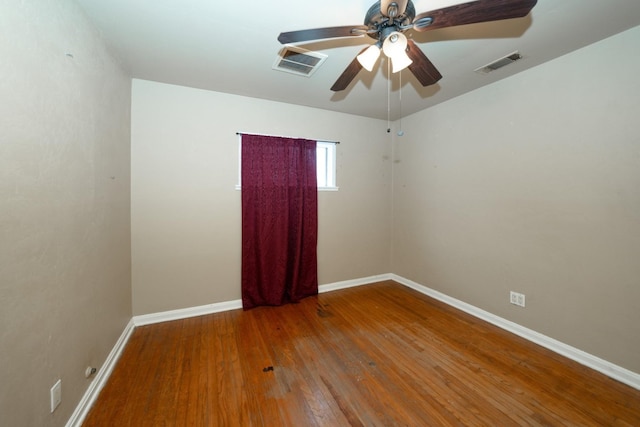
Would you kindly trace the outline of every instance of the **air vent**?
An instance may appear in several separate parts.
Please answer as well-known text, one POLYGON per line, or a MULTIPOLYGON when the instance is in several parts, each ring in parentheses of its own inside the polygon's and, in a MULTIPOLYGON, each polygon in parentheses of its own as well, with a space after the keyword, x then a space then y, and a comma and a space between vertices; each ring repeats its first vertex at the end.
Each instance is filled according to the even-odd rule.
POLYGON ((289 46, 285 46, 279 53, 277 58, 273 66, 273 69, 299 75, 310 77, 326 59, 327 55, 315 52, 308 51, 299 47, 289 46))
POLYGON ((516 51, 504 57, 498 59, 486 65, 476 69, 474 71, 481 74, 487 74, 503 67, 519 60, 523 58, 518 51, 516 51))

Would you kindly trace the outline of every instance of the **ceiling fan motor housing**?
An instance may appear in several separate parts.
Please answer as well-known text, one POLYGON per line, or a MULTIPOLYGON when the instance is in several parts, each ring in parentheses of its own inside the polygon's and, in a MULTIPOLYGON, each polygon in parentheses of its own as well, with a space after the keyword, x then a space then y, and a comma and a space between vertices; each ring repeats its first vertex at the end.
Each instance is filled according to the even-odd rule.
POLYGON ((366 34, 372 38, 383 41, 387 35, 395 31, 403 32, 410 26, 415 16, 415 8, 411 0, 408 0, 404 13, 393 18, 383 15, 380 9, 380 1, 378 1, 370 7, 366 14, 364 23, 369 29, 366 34))

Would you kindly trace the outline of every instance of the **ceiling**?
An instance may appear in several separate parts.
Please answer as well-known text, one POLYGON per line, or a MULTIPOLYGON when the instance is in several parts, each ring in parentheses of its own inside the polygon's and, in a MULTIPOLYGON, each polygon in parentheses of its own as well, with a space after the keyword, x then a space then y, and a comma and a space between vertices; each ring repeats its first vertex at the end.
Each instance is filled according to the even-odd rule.
MULTIPOLYGON (((423 32, 407 31, 407 36, 413 39, 444 77, 434 86, 422 87, 408 70, 388 76, 386 61, 379 61, 371 73, 363 69, 344 92, 331 92, 330 87, 359 51, 374 41, 366 36, 316 41, 299 45, 306 49, 327 55, 327 59, 311 77, 300 76, 272 69, 282 45, 276 40, 280 32, 312 28, 363 24, 365 13, 375 0, 321 0, 314 2, 291 0, 272 2, 261 0, 230 1, 201 0, 77 0, 128 70, 132 77, 325 109, 386 120, 405 116, 537 65, 640 24, 640 0, 540 0, 527 17, 515 19, 447 28, 423 32), (489 74, 478 74, 474 70, 517 50, 523 56, 521 60, 489 74)), ((458 0, 413 0, 417 14, 462 2, 458 0)), ((615 64, 611 64, 612 74, 601 78, 615 78, 615 64)))

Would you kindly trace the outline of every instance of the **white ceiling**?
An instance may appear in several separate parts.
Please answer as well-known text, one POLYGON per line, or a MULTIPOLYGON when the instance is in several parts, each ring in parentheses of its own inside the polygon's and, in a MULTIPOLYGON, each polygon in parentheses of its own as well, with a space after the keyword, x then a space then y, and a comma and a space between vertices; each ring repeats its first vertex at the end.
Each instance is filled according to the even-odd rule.
MULTIPOLYGON (((282 46, 276 41, 279 32, 312 28, 362 24, 366 12, 375 0, 319 0, 314 2, 295 0, 268 1, 260 0, 233 1, 205 0, 77 0, 131 73, 132 77, 314 107, 382 119, 397 119, 557 57, 640 24, 640 0, 540 0, 529 15, 524 18, 440 29, 419 33, 411 31, 407 33, 441 72, 443 78, 435 85, 423 88, 407 70, 403 71, 401 92, 397 73, 392 75, 391 95, 388 95, 387 63, 379 61, 371 74, 363 69, 345 91, 334 93, 329 88, 361 49, 373 41, 367 36, 318 41, 299 45, 307 49, 328 55, 327 61, 309 78, 271 69, 282 46), (523 59, 488 75, 477 74, 473 70, 517 50, 523 55, 523 59)), ((417 14, 462 2, 458 0, 413 0, 417 14)), ((611 64, 611 74, 600 78, 615 78, 615 64, 611 64)), ((640 51, 620 53, 637 55, 640 51)))

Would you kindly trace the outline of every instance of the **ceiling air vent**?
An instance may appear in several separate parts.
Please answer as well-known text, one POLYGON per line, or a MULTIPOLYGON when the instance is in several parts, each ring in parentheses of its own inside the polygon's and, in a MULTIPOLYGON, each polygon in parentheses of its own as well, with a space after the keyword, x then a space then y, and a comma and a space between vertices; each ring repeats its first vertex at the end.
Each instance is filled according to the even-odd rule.
POLYGON ((273 66, 273 69, 299 75, 310 77, 326 59, 327 55, 315 52, 308 51, 299 47, 289 46, 285 46, 279 53, 273 66))
POLYGON ((486 65, 476 69, 474 71, 481 74, 487 74, 505 66, 522 59, 522 55, 517 51, 498 59, 486 65))

